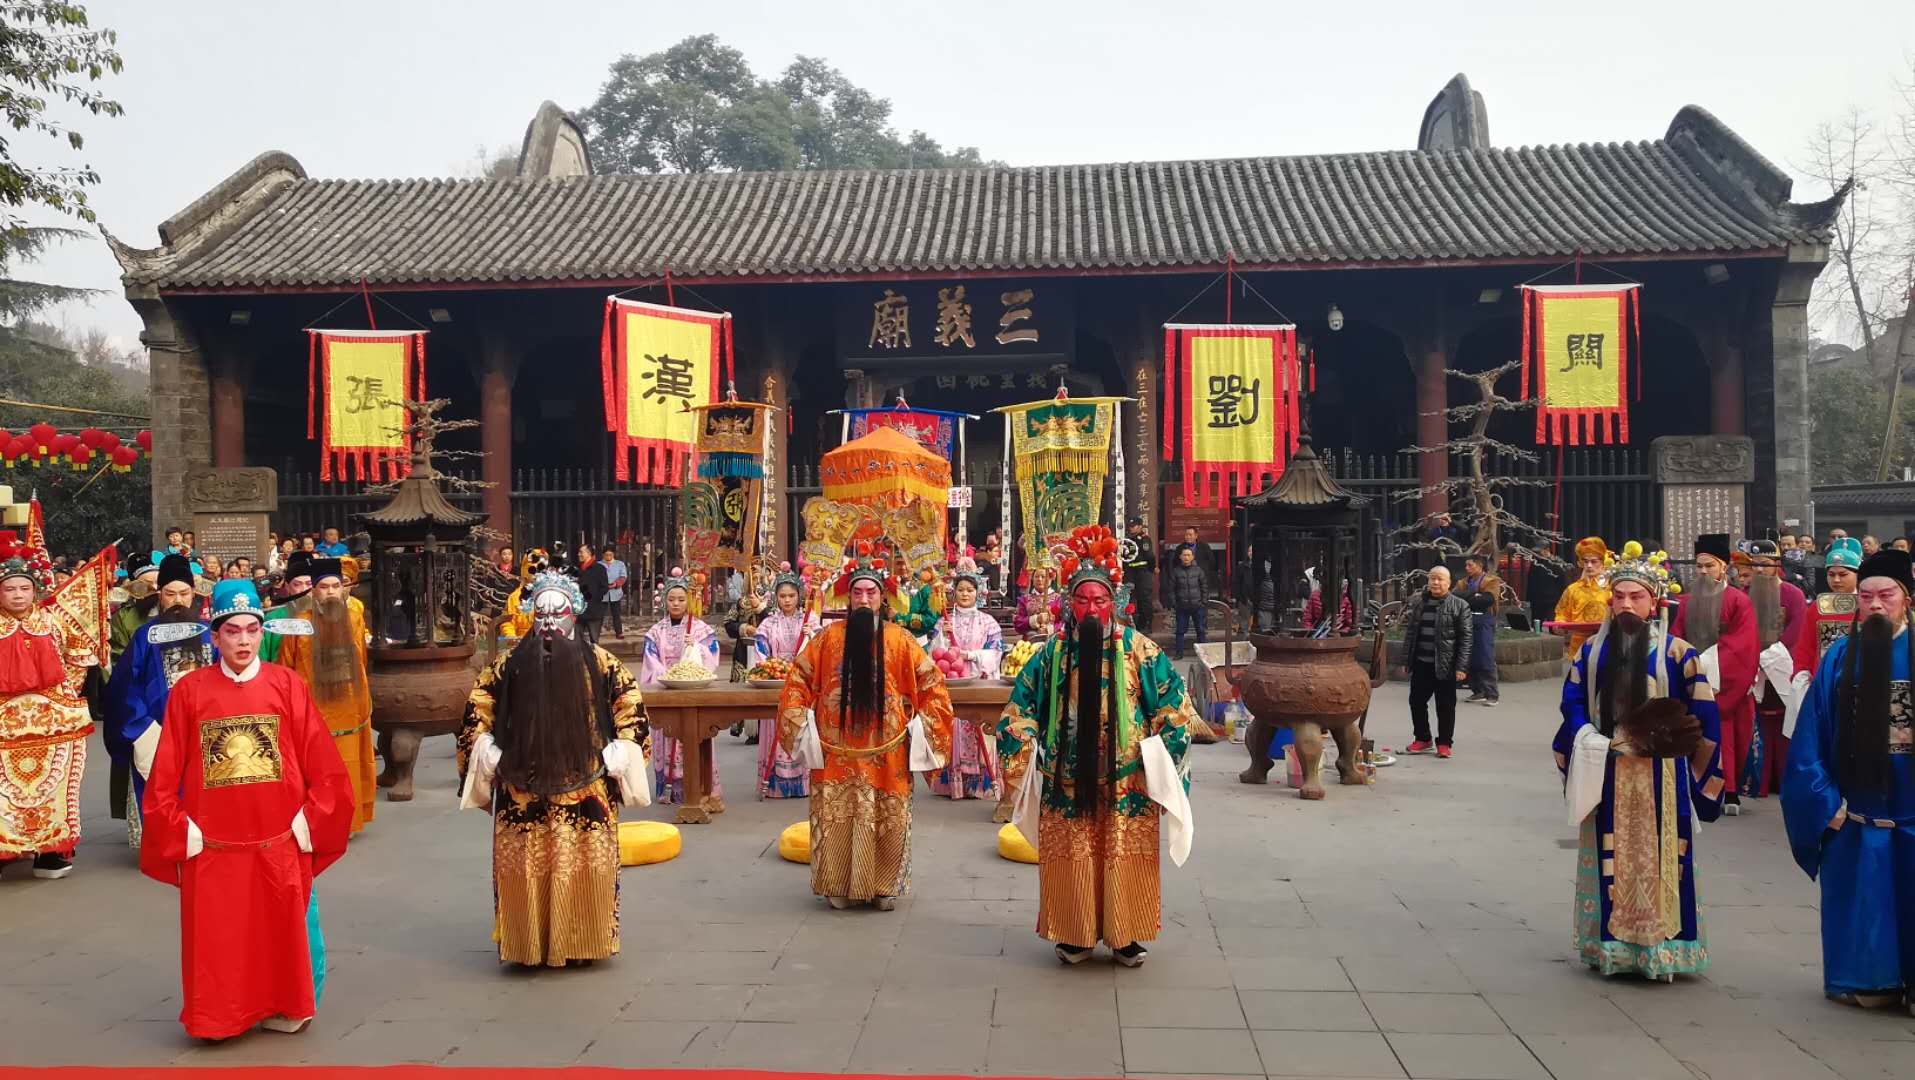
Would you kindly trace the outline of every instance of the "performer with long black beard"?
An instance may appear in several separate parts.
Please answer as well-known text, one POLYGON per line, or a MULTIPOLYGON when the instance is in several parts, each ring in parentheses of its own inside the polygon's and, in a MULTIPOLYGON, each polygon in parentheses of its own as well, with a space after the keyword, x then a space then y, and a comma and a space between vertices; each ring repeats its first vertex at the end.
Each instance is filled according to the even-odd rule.
POLYGON ((615 656, 579 636, 577 622, 587 606, 575 580, 548 570, 528 584, 523 601, 534 617, 534 633, 483 669, 470 696, 458 740, 458 767, 467 784, 465 805, 489 808, 493 815, 494 934, 501 962, 555 967, 607 958, 620 952, 617 882, 619 867, 618 806, 649 803, 644 754, 649 738, 638 683, 615 656))
POLYGON ((212 665, 214 658, 210 628, 197 620, 195 581, 189 561, 182 555, 168 554, 157 567, 156 588, 149 594, 156 604, 154 618, 137 631, 116 663, 108 687, 108 714, 102 738, 116 765, 127 768, 131 776, 131 802, 126 816, 130 846, 137 851, 141 844, 140 804, 160 739, 160 725, 171 689, 185 674, 212 665))
POLYGON ((884 560, 863 540, 840 572, 834 589, 847 598, 847 617, 826 627, 799 652, 779 702, 779 740, 787 753, 799 753, 812 723, 823 761, 812 761, 810 812, 812 889, 836 910, 867 902, 879 910, 892 910, 909 885, 913 781, 911 738, 923 737, 937 762, 949 761, 954 717, 944 677, 907 630, 883 617, 884 605, 893 586, 884 560))
POLYGON ((1184 758, 1196 720, 1182 679, 1152 639, 1120 623, 1116 594, 1122 575, 1116 539, 1101 525, 1074 531, 1063 565, 1069 599, 1069 633, 1049 640, 1021 671, 1000 723, 998 748, 1009 786, 1020 789, 1018 827, 1037 845, 1039 864, 1038 936, 1056 943, 1056 955, 1065 965, 1085 962, 1102 941, 1121 965, 1141 966, 1161 925, 1160 813, 1172 813, 1171 855, 1181 865, 1191 837, 1184 758))
POLYGON ((1915 636, 1909 626, 1910 596, 1915 584, 1908 552, 1885 548, 1862 562, 1858 573, 1858 629, 1827 647, 1798 719, 1782 788, 1784 816, 1795 861, 1813 878, 1820 876, 1825 991, 1832 1000, 1867 1007, 1915 1006, 1915 731, 1910 722, 1915 713, 1915 636))
POLYGON ((1671 981, 1677 973, 1699 973, 1709 966, 1707 938, 1695 884, 1694 819, 1717 820, 1724 788, 1719 762, 1720 719, 1695 648, 1665 631, 1658 608, 1669 581, 1659 557, 1646 558, 1633 541, 1609 570, 1610 615, 1579 652, 1563 684, 1562 722, 1553 744, 1558 765, 1565 773, 1571 820, 1580 823, 1573 938, 1580 960, 1607 975, 1630 972, 1671 981))

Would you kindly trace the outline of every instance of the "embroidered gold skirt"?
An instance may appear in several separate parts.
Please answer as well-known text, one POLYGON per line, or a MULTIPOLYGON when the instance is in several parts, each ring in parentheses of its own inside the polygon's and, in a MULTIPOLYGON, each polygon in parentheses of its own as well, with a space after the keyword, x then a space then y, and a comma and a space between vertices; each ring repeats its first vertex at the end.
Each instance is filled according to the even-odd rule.
POLYGON ((1102 941, 1114 948, 1155 939, 1161 923, 1158 807, 1154 805, 1145 813, 1130 816, 1106 810, 1089 818, 1067 818, 1047 807, 1041 812, 1039 827, 1039 905, 1037 933, 1046 940, 1088 948, 1102 941))

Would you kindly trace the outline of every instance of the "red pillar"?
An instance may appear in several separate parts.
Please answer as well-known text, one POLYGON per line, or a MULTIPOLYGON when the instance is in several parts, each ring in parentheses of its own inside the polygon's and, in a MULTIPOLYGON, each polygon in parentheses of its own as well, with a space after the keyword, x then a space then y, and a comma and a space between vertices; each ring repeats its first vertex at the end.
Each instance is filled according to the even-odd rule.
POLYGON ((1719 435, 1745 435, 1744 388, 1743 359, 1740 343, 1729 340, 1725 333, 1719 343, 1719 349, 1710 368, 1710 432, 1719 435))
MULTIPOLYGON (((1446 351, 1440 337, 1423 342, 1414 360, 1416 383, 1416 441, 1419 446, 1428 447, 1440 446, 1449 440, 1448 426, 1444 411, 1447 407, 1446 351)), ((1449 456, 1445 452, 1418 454, 1418 481, 1424 491, 1419 504, 1419 512, 1424 516, 1448 510, 1448 500, 1443 492, 1430 490, 1448 479, 1449 456)))
POLYGON ((215 468, 241 467, 245 466, 245 392, 238 359, 228 352, 214 360, 210 377, 210 423, 212 431, 211 462, 215 468))
POLYGON ((510 538, 512 531, 511 497, 513 412, 512 394, 518 360, 505 343, 493 334, 488 334, 481 344, 480 401, 482 479, 490 485, 482 494, 482 506, 491 529, 510 538))

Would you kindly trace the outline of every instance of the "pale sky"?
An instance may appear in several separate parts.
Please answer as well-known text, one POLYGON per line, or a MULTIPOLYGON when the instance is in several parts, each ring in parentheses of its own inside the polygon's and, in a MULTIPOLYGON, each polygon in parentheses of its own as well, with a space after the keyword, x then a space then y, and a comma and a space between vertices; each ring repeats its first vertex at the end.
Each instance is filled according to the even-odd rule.
MULTIPOLYGON (((156 226, 262 150, 289 151, 313 177, 413 177, 468 173, 478 147, 516 146, 542 99, 575 111, 590 103, 617 55, 655 51, 694 33, 716 33, 768 77, 799 53, 822 57, 894 105, 893 123, 1016 165, 1411 149, 1425 104, 1454 73, 1465 72, 1487 102, 1492 142, 1499 146, 1657 139, 1683 104, 1705 106, 1778 165, 1789 168, 1815 125, 1856 105, 1887 118, 1915 50, 1915 4, 1905 0, 1750 1, 1733 5, 1612 0, 1545 15, 1533 4, 1389 2, 1307 4, 1241 0, 703 1, 693 4, 480 0, 233 0, 193 3, 97 0, 87 5, 93 24, 118 30, 126 71, 102 87, 127 108, 123 118, 78 120, 88 144, 79 156, 104 178, 90 196, 103 224, 129 244, 156 245, 156 226)), ((117 267, 103 242, 91 238, 54 253, 25 276, 107 291, 63 313, 69 326, 101 325, 131 345, 141 324, 120 295, 117 267)), ((14 135, 12 150, 34 164, 60 160, 51 140, 14 135)), ((1797 176, 1796 201, 1824 198, 1826 190, 1797 176)))

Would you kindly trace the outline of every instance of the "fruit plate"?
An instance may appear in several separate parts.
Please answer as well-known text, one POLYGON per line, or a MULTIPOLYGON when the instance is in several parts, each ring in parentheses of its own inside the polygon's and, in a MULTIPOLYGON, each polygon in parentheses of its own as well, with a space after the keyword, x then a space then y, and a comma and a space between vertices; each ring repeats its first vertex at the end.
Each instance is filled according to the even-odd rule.
POLYGON ((678 690, 692 690, 708 688, 716 679, 710 678, 699 680, 685 680, 661 679, 659 683, 667 689, 678 690))
POLYGON ((750 679, 746 682, 750 687, 757 688, 782 688, 785 684, 785 680, 781 679, 768 679, 759 678, 755 679, 750 679))

